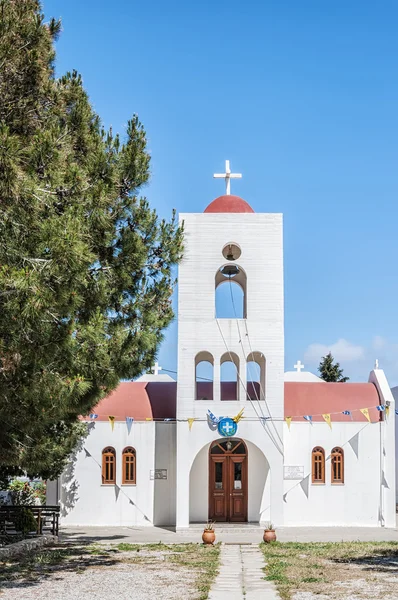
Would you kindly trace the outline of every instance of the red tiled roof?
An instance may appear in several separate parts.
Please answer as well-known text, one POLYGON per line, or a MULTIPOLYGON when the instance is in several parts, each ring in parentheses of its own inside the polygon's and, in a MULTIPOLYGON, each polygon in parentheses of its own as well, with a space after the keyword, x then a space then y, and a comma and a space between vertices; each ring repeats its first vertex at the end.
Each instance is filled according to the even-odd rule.
POLYGON ((332 416, 332 421, 347 421, 351 420, 349 415, 341 414, 345 410, 353 411, 352 416, 354 421, 366 421, 366 417, 358 410, 362 408, 369 408, 369 415, 372 422, 379 421, 380 412, 374 407, 380 404, 377 388, 371 383, 345 383, 285 382, 284 386, 285 394, 285 416, 293 416, 294 421, 302 421, 302 415, 319 415, 313 417, 313 421, 323 421, 322 413, 337 413, 332 416))
POLYGON ((234 195, 224 195, 217 198, 210 203, 204 211, 206 213, 254 213, 254 211, 251 207, 246 201, 239 197, 234 195))
MULTIPOLYGON (((365 417, 358 409, 363 408, 369 408, 369 414, 372 422, 378 421, 380 414, 375 407, 381 403, 375 385, 371 383, 339 383, 285 382, 285 416, 292 416, 294 421, 301 421, 304 415, 313 415, 313 421, 323 421, 322 414, 329 413, 337 413, 332 416, 332 421, 351 421, 350 417, 342 414, 343 410, 350 410, 354 421, 366 421, 365 417)), ((117 389, 99 403, 92 411, 98 415, 98 421, 106 421, 109 415, 115 416, 115 421, 123 421, 127 415, 137 420, 144 420, 148 418, 159 419, 176 418, 176 402, 177 382, 121 382, 117 389)))

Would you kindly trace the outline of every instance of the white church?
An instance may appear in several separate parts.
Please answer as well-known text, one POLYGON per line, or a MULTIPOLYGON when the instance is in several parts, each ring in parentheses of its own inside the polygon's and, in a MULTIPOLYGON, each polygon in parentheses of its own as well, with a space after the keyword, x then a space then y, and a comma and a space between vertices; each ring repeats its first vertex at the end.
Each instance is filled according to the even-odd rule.
POLYGON ((59 480, 48 484, 48 503, 60 503, 62 525, 153 526, 174 526, 178 529, 200 522, 262 523, 270 521, 276 526, 396 526, 396 481, 395 402, 383 370, 377 366, 370 372, 368 383, 327 383, 303 369, 299 360, 294 371, 284 373, 283 215, 256 212, 241 198, 230 194, 230 179, 241 175, 232 174, 226 161, 226 194, 212 201, 202 213, 182 213, 179 220, 185 224, 185 254, 178 275, 178 376, 176 382, 157 367, 134 382, 123 382, 85 418, 89 432, 59 480), (216 311, 216 296, 221 286, 231 294, 233 314, 221 318, 216 311), (239 302, 232 291, 237 287, 241 293, 239 302))

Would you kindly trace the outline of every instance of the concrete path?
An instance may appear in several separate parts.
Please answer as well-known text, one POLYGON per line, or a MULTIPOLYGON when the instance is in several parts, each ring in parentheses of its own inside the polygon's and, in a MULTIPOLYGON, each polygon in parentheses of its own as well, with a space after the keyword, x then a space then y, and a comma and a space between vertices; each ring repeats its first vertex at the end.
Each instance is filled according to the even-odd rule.
POLYGON ((265 566, 264 557, 258 546, 244 545, 223 545, 221 548, 221 562, 220 571, 211 589, 209 596, 209 600, 278 600, 280 597, 272 583, 264 579, 265 574, 262 568, 265 566))
MULTIPOLYGON (((176 531, 171 528, 149 527, 88 527, 62 527, 60 534, 63 541, 86 543, 118 543, 122 542, 131 543, 154 543, 161 542, 166 544, 181 543, 201 543, 201 537, 203 530, 203 525, 192 525, 187 530, 176 531)), ((398 541, 398 529, 393 529, 366 527, 288 527, 277 529, 277 541, 320 542, 365 541, 398 541)), ((228 527, 223 524, 216 524, 216 541, 228 543, 248 543, 259 544, 262 540, 263 531, 262 527, 245 524, 228 527)))

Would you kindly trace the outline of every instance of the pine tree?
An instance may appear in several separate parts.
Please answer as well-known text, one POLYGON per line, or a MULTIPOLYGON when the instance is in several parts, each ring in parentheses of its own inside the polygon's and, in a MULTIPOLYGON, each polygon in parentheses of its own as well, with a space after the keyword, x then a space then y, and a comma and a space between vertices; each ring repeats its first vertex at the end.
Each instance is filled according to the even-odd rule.
POLYGON ((145 198, 139 196, 141 188, 148 182, 150 157, 146 149, 146 134, 137 116, 129 120, 125 142, 102 127, 99 116, 92 109, 79 74, 72 72, 56 80, 54 73, 54 42, 60 31, 60 21, 45 22, 38 0, 0 0, 0 424, 0 463, 8 473, 20 467, 30 474, 53 478, 61 471, 69 454, 85 430, 77 416, 88 414, 98 401, 116 387, 120 379, 133 379, 152 365, 165 329, 173 317, 171 298, 175 282, 172 271, 182 256, 183 232, 173 215, 170 221, 160 220, 145 198))
POLYGON ((327 382, 347 382, 349 379, 349 377, 343 376, 343 369, 340 368, 340 364, 337 362, 334 363, 334 359, 330 351, 326 356, 322 357, 322 359, 319 365, 318 370, 322 379, 327 382))

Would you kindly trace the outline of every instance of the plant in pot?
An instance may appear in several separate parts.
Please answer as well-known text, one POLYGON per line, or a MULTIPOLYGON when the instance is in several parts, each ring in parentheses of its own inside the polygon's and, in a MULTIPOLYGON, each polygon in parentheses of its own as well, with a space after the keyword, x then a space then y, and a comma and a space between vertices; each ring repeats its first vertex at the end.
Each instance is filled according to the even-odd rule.
POLYGON ((203 543, 209 545, 214 544, 215 538, 215 534, 214 527, 215 521, 208 521, 205 526, 203 531, 202 538, 203 543))
POLYGON ((268 543, 276 541, 276 536, 275 529, 272 523, 271 522, 267 522, 264 526, 263 541, 266 543, 268 543))

